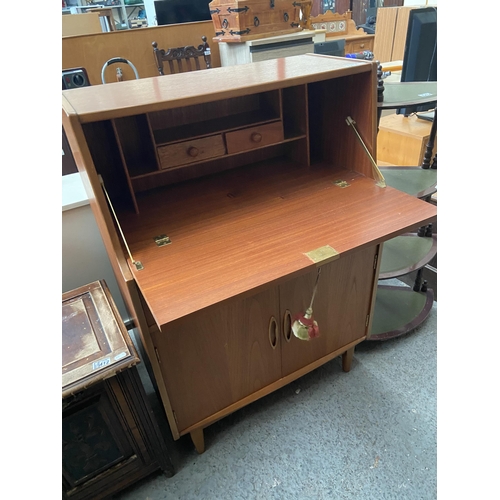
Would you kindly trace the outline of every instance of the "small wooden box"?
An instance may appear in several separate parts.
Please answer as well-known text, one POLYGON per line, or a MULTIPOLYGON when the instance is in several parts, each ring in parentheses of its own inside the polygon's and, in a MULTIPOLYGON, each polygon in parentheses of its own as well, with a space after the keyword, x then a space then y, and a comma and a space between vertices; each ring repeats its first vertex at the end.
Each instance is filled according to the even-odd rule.
POLYGON ((216 35, 213 40, 219 42, 239 42, 271 36, 276 36, 293 32, 301 31, 300 18, 301 4, 292 0, 213 0, 209 5, 216 35))
MULTIPOLYGON (((421 166, 425 151, 429 138, 432 123, 418 118, 417 116, 407 116, 394 113, 381 118, 377 140, 378 150, 378 156, 377 160, 386 164, 400 166, 421 166)), ((437 137, 436 139, 433 154, 437 151, 437 137)))

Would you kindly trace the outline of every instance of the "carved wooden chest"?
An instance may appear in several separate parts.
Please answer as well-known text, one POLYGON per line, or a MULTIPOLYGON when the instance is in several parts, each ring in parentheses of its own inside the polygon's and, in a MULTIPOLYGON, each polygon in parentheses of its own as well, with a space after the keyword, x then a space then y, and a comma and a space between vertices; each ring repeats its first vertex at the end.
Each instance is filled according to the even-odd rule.
POLYGON ((301 3, 293 0, 214 0, 208 4, 214 25, 216 36, 213 41, 230 42, 243 42, 249 40, 285 34, 302 30, 301 21, 301 3))

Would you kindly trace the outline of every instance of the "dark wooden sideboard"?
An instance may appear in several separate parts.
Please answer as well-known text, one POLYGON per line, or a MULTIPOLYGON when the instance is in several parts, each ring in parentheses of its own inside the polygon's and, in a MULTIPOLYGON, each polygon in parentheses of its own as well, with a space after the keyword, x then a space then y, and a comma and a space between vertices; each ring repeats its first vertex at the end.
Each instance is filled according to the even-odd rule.
POLYGON ((174 438, 190 433, 198 452, 204 451, 203 428, 340 355, 348 372, 355 346, 370 336, 382 244, 388 239, 436 219, 436 208, 397 190, 379 185, 369 157, 346 118, 351 117, 369 152, 376 158, 377 106, 377 68, 375 63, 309 54, 255 63, 63 91, 63 124, 125 300, 137 326, 147 352, 174 438), (292 317, 308 307, 319 267, 321 273, 314 305, 314 317, 319 324, 320 336, 310 341, 299 340, 291 332, 292 317))
POLYGON ((105 282, 97 281, 63 294, 62 309, 62 478, 63 499, 94 500, 106 498, 154 471, 162 469, 169 478, 174 472, 163 437, 160 432, 135 365, 140 361, 121 319, 105 282))

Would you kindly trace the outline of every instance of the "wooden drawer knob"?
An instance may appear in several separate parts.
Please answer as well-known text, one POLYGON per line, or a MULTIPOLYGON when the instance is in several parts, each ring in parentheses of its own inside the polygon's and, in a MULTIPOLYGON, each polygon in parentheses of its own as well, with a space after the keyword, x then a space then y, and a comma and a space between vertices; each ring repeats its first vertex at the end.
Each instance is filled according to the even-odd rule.
POLYGON ((198 156, 199 152, 198 148, 191 146, 188 150, 187 152, 189 156, 194 157, 198 156))
POLYGON ((255 143, 257 143, 261 142, 262 138, 262 135, 259 133, 255 132, 251 134, 251 141, 255 143))
POLYGON ((364 48, 365 46, 365 44, 364 43, 360 45, 360 48, 364 48))

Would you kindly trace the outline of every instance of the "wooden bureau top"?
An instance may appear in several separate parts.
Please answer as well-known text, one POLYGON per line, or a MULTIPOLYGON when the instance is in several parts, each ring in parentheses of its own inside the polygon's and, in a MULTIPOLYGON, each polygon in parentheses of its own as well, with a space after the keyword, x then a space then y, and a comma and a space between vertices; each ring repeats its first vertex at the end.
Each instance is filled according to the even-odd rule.
POLYGON ((307 54, 252 63, 236 67, 221 67, 208 70, 189 72, 100 85, 62 91, 63 97, 63 110, 68 114, 76 114, 83 123, 120 117, 229 98, 254 93, 359 73, 371 71, 375 64, 367 61, 311 54, 307 54))

